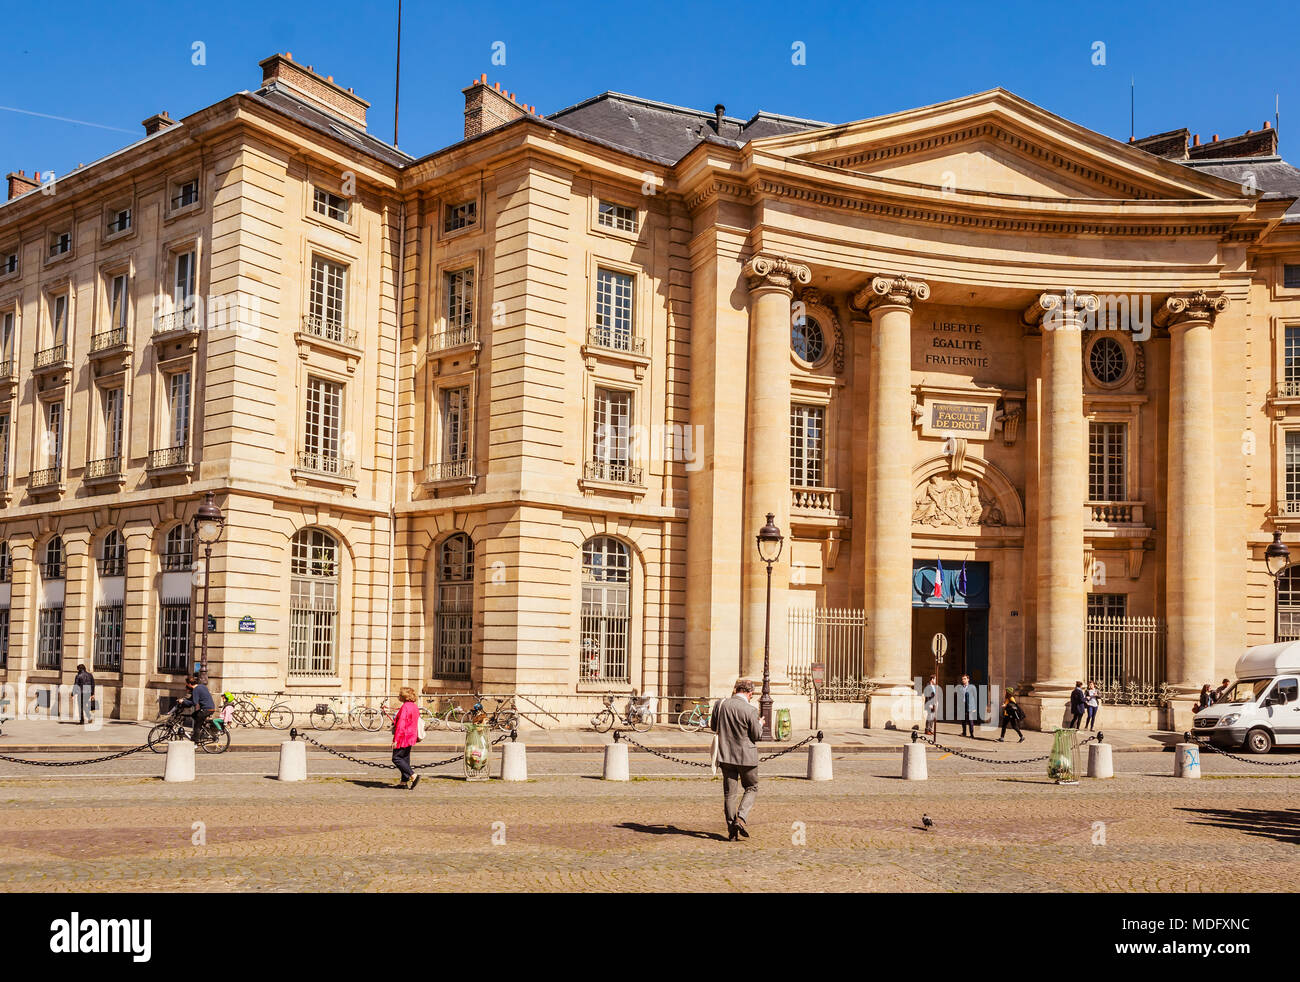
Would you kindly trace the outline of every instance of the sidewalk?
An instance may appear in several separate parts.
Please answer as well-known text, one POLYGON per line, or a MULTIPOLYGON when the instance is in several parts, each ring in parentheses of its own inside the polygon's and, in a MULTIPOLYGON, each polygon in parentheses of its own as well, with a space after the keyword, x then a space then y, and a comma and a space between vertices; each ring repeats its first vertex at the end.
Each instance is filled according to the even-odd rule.
MULTIPOLYGON (((0 738, 0 754, 65 752, 110 753, 144 744, 154 721, 138 723, 107 720, 97 729, 87 729, 75 723, 46 720, 6 720, 0 738)), ((941 724, 938 742, 945 746, 989 756, 1016 757, 1050 751, 1053 734, 1025 731, 1025 743, 1017 743, 1012 732, 1005 743, 997 743, 998 728, 989 727, 975 740, 959 737, 959 725, 941 724)), ((899 753, 911 739, 911 731, 855 728, 823 728, 824 740, 832 745, 836 753, 899 753)), ((612 736, 585 729, 536 730, 520 729, 519 740, 541 752, 599 752, 612 741, 612 736)), ((658 750, 677 753, 706 752, 711 744, 711 733, 683 733, 674 725, 658 725, 648 733, 626 733, 633 741, 658 750)), ((390 747, 390 733, 339 729, 321 731, 304 728, 298 732, 332 748, 353 752, 384 752, 390 747)), ((1117 752, 1162 751, 1182 739, 1177 733, 1128 730, 1104 731, 1104 739, 1117 752)), ((280 744, 289 739, 289 731, 237 727, 232 730, 231 751, 278 752, 280 744)), ((431 728, 419 750, 456 752, 465 748, 461 733, 431 728)), ((794 729, 790 742, 761 745, 766 753, 811 736, 808 729, 794 729)), ((1084 730, 1079 739, 1093 735, 1084 730)))

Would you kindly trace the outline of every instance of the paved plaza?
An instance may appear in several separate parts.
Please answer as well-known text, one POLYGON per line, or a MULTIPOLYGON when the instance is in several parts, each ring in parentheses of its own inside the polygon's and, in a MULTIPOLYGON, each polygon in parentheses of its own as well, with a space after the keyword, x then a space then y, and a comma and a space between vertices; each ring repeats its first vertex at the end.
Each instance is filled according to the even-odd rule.
MULTIPOLYGON (((747 842, 722 841, 721 782, 704 769, 634 751, 628 784, 600 781, 602 755, 533 744, 527 782, 464 782, 458 764, 426 770, 418 789, 396 790, 393 768, 371 768, 311 748, 308 781, 291 785, 275 780, 277 756, 257 750, 198 757, 195 783, 163 783, 163 757, 146 752, 107 763, 52 769, 0 763, 0 889, 14 891, 277 891, 456 891, 493 884, 516 891, 1088 891, 1157 893, 1290 890, 1300 875, 1300 766, 1262 767, 1207 755, 1200 782, 1172 778, 1172 754, 1153 747, 1116 747, 1116 779, 1060 787, 1048 781, 1043 764, 987 763, 930 751, 930 781, 905 783, 901 778, 900 734, 859 731, 880 744, 836 749, 832 783, 809 782, 802 749, 766 765, 747 842), (932 832, 920 828, 923 812, 936 821, 932 832)), ((1010 762, 1040 753, 1047 735, 1035 734, 1023 745, 952 740, 952 746, 1010 762)), ((440 752, 421 744, 415 763, 436 761, 440 752)), ((28 755, 51 761, 74 759, 71 753, 28 755)), ((665 732, 654 737, 677 745, 688 737, 665 732)), ((382 750, 354 754, 383 764, 382 750)), ((1296 754, 1273 754, 1275 763, 1296 760, 1296 754)), ((683 759, 704 760, 696 746, 683 759)))

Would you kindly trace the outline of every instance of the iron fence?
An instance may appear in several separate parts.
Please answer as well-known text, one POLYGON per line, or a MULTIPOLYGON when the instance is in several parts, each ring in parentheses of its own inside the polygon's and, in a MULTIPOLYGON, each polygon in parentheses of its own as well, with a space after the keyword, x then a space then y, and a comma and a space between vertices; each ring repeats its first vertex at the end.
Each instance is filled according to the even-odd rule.
POLYGON ((821 697, 827 701, 860 701, 869 691, 864 680, 864 640, 866 619, 864 610, 855 608, 795 608, 788 611, 788 674, 791 684, 802 693, 811 692, 811 667, 813 663, 824 663, 827 683, 821 697))
POLYGON ((1112 694, 1111 703, 1116 702, 1115 694, 1146 700, 1127 704, 1154 704, 1160 686, 1166 682, 1166 623, 1162 618, 1134 616, 1094 616, 1087 617, 1086 629, 1087 676, 1098 683, 1099 688, 1112 694))

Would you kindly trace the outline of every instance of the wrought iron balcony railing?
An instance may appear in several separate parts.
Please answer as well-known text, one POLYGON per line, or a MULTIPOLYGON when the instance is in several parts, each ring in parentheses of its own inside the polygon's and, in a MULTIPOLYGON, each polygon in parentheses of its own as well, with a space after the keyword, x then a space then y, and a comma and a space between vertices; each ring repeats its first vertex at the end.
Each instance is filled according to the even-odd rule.
POLYGON ((148 469, 159 469, 180 466, 188 463, 188 443, 176 446, 152 450, 149 455, 148 464, 148 469))
POLYGON ((91 338, 90 351, 94 353, 125 344, 127 339, 127 331, 125 327, 115 327, 108 330, 93 334, 91 338))
POLYGON ((187 304, 184 308, 167 313, 159 314, 155 320, 154 329, 154 334, 164 334, 179 331, 198 331, 198 311, 196 305, 187 304))
POLYGON ((61 465, 32 471, 28 483, 29 489, 36 490, 55 486, 60 483, 62 472, 61 465))
POLYGON ((630 332, 608 327, 592 327, 587 331, 587 345, 644 356, 646 352, 645 339, 630 332))
POLYGON ((457 460, 443 461, 429 465, 426 472, 426 482, 433 482, 459 480, 469 480, 475 477, 474 461, 471 456, 457 460))
POLYGON ((123 472, 121 455, 91 461, 87 463, 84 477, 85 481, 91 481, 116 478, 120 477, 123 472))
POLYGON ((584 479, 636 486, 643 486, 642 468, 625 462, 598 460, 589 460, 584 463, 584 479))
POLYGON ((56 345, 37 351, 34 360, 35 369, 40 369, 61 363, 67 360, 67 345, 65 343, 56 345))
POLYGON ((434 352, 474 343, 477 339, 477 329, 475 325, 465 325, 430 334, 429 351, 434 352))
POLYGON ((339 456, 309 451, 298 451, 297 462, 298 469, 314 473, 342 478, 348 480, 354 479, 355 466, 353 461, 339 456))
POLYGON ((302 327, 303 333, 336 343, 355 348, 359 347, 359 332, 347 330, 341 321, 322 317, 315 314, 304 314, 302 321, 302 327))
POLYGON ((12 358, 7 358, 0 361, 0 382, 8 382, 14 380, 14 362, 12 358))

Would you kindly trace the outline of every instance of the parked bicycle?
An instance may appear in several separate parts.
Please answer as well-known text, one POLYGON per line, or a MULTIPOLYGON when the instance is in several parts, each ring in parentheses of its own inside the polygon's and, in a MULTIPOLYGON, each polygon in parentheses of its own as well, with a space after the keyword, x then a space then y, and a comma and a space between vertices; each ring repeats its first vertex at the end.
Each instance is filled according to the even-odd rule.
MULTIPOLYGON (((385 699, 378 708, 362 707, 354 711, 357 723, 360 728, 373 732, 381 729, 386 725, 391 727, 395 720, 397 712, 400 708, 400 703, 391 704, 385 699)), ((434 714, 426 707, 420 707, 419 713, 426 726, 431 728, 433 724, 434 714)))
POLYGON ((483 696, 478 693, 474 707, 468 713, 468 721, 487 725, 489 728, 507 732, 517 728, 519 720, 519 715, 514 705, 514 696, 505 699, 497 698, 497 703, 490 714, 483 708, 483 696))
POLYGON ((355 711, 351 713, 343 712, 342 717, 335 711, 334 706, 344 707, 342 697, 334 696, 328 696, 328 702, 317 702, 308 716, 309 723, 312 728, 320 730, 328 730, 333 728, 341 718, 345 721, 355 720, 355 711))
POLYGON ((706 702, 698 702, 689 710, 683 710, 678 716, 678 726, 684 732, 696 732, 710 728, 711 707, 706 702))
POLYGON ((597 732, 606 733, 617 723, 630 727, 638 732, 647 732, 652 728, 653 722, 648 705, 643 702, 630 698, 624 710, 620 713, 614 709, 614 697, 611 693, 604 698, 604 708, 592 718, 591 724, 597 732))
POLYGON ((237 725, 262 727, 268 725, 275 729, 286 730, 293 726, 294 714, 286 703, 279 701, 283 693, 278 693, 273 697, 267 697, 275 700, 269 707, 258 702, 262 697, 247 693, 237 694, 234 704, 232 718, 237 725))
POLYGON ((461 729, 470 713, 458 704, 455 696, 447 696, 448 703, 446 707, 440 711, 431 709, 428 720, 434 728, 445 728, 451 730, 461 729))
MULTIPOLYGON (((148 734, 147 741, 151 750, 156 753, 165 753, 169 742, 176 740, 185 740, 194 739, 185 721, 186 717, 183 707, 175 706, 164 719, 153 727, 148 734)), ((229 747, 230 741, 229 729, 223 726, 219 718, 214 716, 205 720, 197 735, 195 742, 206 754, 221 754, 229 747)))

